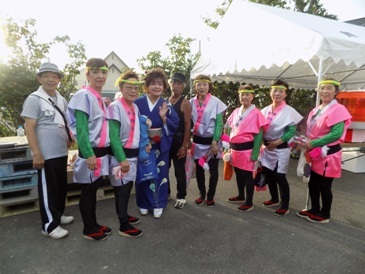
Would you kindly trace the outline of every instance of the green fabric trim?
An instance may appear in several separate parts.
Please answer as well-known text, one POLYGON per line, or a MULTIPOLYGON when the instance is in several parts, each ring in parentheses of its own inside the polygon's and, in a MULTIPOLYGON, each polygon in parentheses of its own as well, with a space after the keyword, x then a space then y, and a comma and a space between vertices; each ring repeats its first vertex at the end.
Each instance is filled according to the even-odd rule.
POLYGON ((217 114, 215 122, 215 128, 214 132, 213 139, 214 140, 218 142, 220 139, 222 134, 223 126, 223 114, 221 113, 219 114, 217 114))
POLYGON ((109 133, 111 149, 112 149, 114 155, 119 163, 120 163, 126 160, 127 158, 123 149, 120 138, 120 132, 121 124, 119 121, 115 120, 108 120, 109 126, 109 133))
POLYGON ((85 159, 95 155, 93 151, 89 137, 88 118, 89 118, 88 114, 84 112, 79 110, 75 110, 76 128, 77 139, 78 147, 85 159))
POLYGON ((333 142, 339 139, 343 134, 345 126, 345 123, 342 121, 332 126, 331 129, 330 133, 322 137, 315 140, 312 140, 310 143, 312 147, 321 147, 328 144, 333 142))
POLYGON ((284 143, 288 141, 293 137, 294 137, 296 133, 297 125, 291 125, 293 126, 289 126, 285 128, 285 132, 281 138, 281 139, 284 143))
POLYGON ((259 157, 260 151, 263 141, 263 128, 260 128, 260 132, 256 134, 255 133, 254 140, 254 144, 251 156, 251 160, 253 161, 257 161, 258 157, 259 157))

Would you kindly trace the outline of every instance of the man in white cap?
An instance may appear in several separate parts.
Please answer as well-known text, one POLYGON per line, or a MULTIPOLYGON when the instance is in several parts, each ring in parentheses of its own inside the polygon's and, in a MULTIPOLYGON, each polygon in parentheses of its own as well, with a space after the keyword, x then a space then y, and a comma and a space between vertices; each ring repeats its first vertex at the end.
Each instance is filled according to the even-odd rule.
MULTIPOLYGON (((186 86, 186 79, 183 74, 176 72, 171 77, 170 81, 171 95, 169 99, 170 104, 173 106, 180 119, 178 129, 174 135, 170 152, 170 166, 172 161, 174 165, 176 181, 177 181, 177 190, 175 208, 179 209, 183 208, 186 202, 185 197, 187 193, 186 190, 187 186, 185 170, 186 154, 190 138, 191 108, 190 103, 183 95, 183 91, 186 86)), ((170 193, 170 185, 169 187, 169 195, 170 193)))
POLYGON ((55 64, 49 63, 43 63, 40 68, 36 76, 41 85, 38 90, 30 94, 25 101, 23 105, 23 110, 21 114, 25 121, 26 136, 33 156, 33 168, 38 169, 38 190, 40 209, 42 224, 42 234, 58 240, 66 236, 69 232, 59 226, 71 223, 75 219, 71 216, 64 216, 65 202, 67 190, 67 171, 68 149, 72 144, 72 138, 68 130, 67 124, 64 114, 67 108, 67 101, 60 95, 56 89, 64 75, 55 64))

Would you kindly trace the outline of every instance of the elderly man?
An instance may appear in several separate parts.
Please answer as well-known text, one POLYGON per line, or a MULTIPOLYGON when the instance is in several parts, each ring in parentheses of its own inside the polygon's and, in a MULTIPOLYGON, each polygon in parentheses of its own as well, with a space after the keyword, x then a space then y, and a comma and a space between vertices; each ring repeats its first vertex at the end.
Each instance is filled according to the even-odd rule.
POLYGON ((25 101, 23 105, 23 110, 21 114, 25 121, 26 136, 33 156, 33 168, 38 169, 38 190, 40 209, 42 224, 42 234, 50 237, 54 239, 59 239, 65 237, 69 232, 59 226, 64 225, 72 222, 74 218, 71 216, 64 216, 65 203, 67 188, 67 167, 68 149, 72 143, 72 139, 68 130, 64 114, 67 108, 67 101, 58 93, 56 89, 64 75, 55 64, 49 63, 43 63, 40 68, 36 76, 41 85, 38 90, 30 94, 25 101))
MULTIPOLYGON (((186 202, 185 198, 187 193, 186 190, 187 186, 186 182, 185 167, 186 155, 188 144, 190 138, 191 108, 190 103, 183 95, 183 91, 186 86, 186 80, 184 75, 178 72, 173 74, 170 80, 171 95, 168 102, 173 106, 180 119, 179 126, 174 136, 170 152, 170 166, 172 161, 174 165, 176 181, 177 181, 177 191, 175 208, 179 209, 183 208, 186 202)), ((170 187, 169 192, 170 194, 170 187)))

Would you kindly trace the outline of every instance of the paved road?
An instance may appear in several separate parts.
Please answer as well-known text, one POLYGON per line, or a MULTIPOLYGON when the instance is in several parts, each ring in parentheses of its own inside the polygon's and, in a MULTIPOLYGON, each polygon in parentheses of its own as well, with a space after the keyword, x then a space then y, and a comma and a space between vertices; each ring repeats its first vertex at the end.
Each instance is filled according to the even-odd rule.
MULTIPOLYGON (((226 198, 236 194, 235 181, 220 181, 218 186, 215 207, 197 206, 192 202, 198 195, 195 178, 188 189, 188 204, 182 210, 174 209, 174 199, 171 199, 161 219, 156 220, 150 215, 141 218, 142 222, 138 225, 145 234, 140 238, 134 239, 118 236, 115 232, 119 227, 114 207, 114 199, 99 201, 97 208, 100 223, 106 224, 115 230, 106 241, 99 242, 84 240, 81 235, 82 227, 81 218, 77 206, 67 206, 66 213, 75 216, 76 221, 67 227, 70 233, 66 239, 55 240, 41 236, 39 212, 34 212, 2 218, 0 220, 0 273, 364 273, 365 263, 365 191, 364 174, 356 174, 344 171, 342 179, 336 179, 333 187, 334 197, 332 218, 329 224, 314 224, 296 216, 295 213, 303 208, 305 204, 307 187, 296 175, 296 160, 292 160, 288 176, 291 188, 290 214, 283 217, 273 216, 274 209, 262 208, 261 203, 269 197, 268 192, 256 192, 254 199, 255 210, 244 213, 236 211, 237 205, 227 203, 226 198)), ((129 213, 139 215, 132 195, 129 213)), ((175 184, 173 180, 172 187, 175 192, 175 184)))

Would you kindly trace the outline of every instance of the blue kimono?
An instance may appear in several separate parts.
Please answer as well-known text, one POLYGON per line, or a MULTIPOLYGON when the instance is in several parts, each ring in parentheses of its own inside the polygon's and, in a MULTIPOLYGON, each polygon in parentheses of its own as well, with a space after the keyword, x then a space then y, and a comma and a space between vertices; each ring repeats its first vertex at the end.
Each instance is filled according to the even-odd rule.
POLYGON ((167 101, 160 97, 152 111, 150 111, 146 95, 135 100, 134 102, 138 107, 141 115, 147 116, 152 122, 151 130, 158 129, 161 131, 161 136, 157 138, 152 138, 155 140, 152 145, 152 149, 156 155, 156 167, 158 174, 158 180, 153 180, 141 182, 136 181, 136 194, 137 206, 144 209, 165 208, 167 205, 168 192, 169 154, 173 136, 179 124, 179 119, 177 114, 173 108, 169 105, 169 110, 166 115, 167 121, 164 126, 159 114, 159 108, 163 103, 167 101), (168 131, 167 133, 165 127, 166 126, 168 131))

